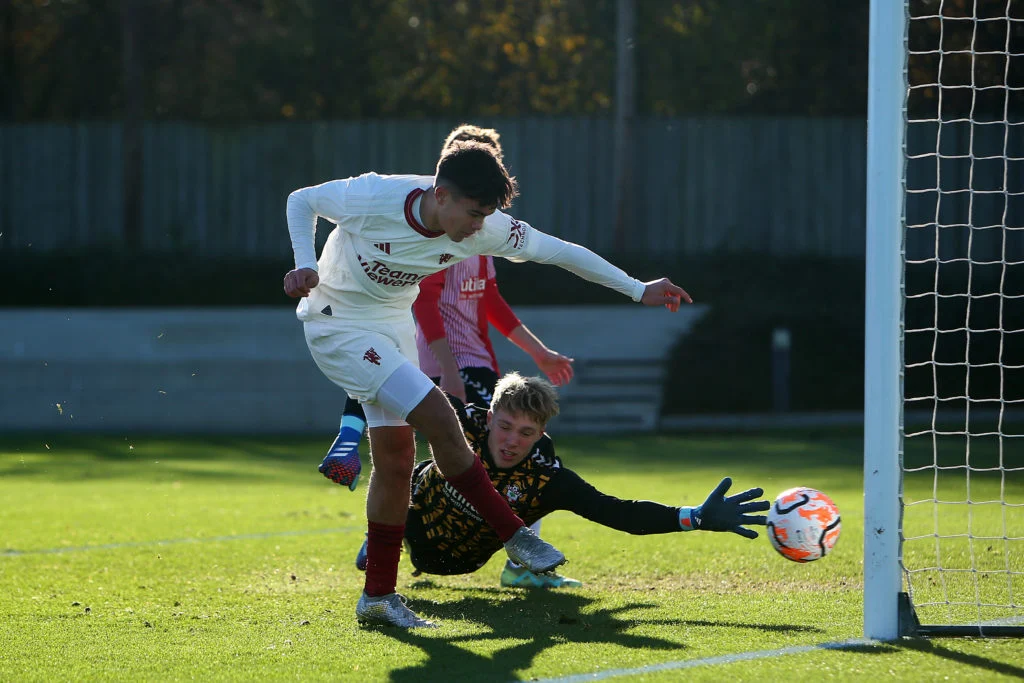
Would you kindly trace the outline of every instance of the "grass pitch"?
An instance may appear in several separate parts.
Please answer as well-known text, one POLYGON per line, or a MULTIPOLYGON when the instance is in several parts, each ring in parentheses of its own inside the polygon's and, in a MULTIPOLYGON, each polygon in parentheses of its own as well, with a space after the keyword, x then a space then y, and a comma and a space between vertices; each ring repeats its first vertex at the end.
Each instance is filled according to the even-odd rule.
MULTIPOLYGON (((938 639, 836 649, 805 648, 862 636, 862 461, 860 433, 830 432, 821 434, 658 436, 555 438, 565 462, 602 490, 620 497, 698 505, 724 474, 734 477, 734 491, 761 485, 769 498, 794 485, 812 486, 827 492, 841 508, 844 531, 834 552, 821 561, 799 566, 776 555, 764 535, 752 542, 731 534, 699 533, 634 537, 603 528, 564 512, 545 518, 542 533, 571 558, 564 572, 585 581, 582 589, 549 592, 499 589, 500 556, 472 576, 413 578, 407 558, 402 561, 398 586, 419 613, 442 622, 433 632, 358 628, 352 611, 364 578, 352 565, 365 527, 362 486, 355 494, 332 484, 314 470, 331 437, 313 439, 114 437, 78 435, 1 437, 0 446, 0 680, 249 680, 466 681, 547 680, 579 674, 601 674, 622 680, 859 680, 876 677, 904 680, 1007 680, 1024 676, 1024 642, 1017 640, 938 639), (785 650, 759 660, 742 653, 785 650), (659 670, 689 662, 693 668, 659 670)), ((1024 499, 1022 483, 973 475, 971 495, 1024 499)), ((913 523, 926 535, 932 523, 946 527, 963 505, 913 523)), ((1006 552, 1002 562, 1019 570, 1024 553, 995 543, 979 554, 1006 552)), ((1006 523, 982 506, 974 506, 975 528, 1006 523)), ((908 478, 908 496, 931 497, 933 481, 908 478)), ((1008 520, 1021 537, 1020 516, 1008 520)))

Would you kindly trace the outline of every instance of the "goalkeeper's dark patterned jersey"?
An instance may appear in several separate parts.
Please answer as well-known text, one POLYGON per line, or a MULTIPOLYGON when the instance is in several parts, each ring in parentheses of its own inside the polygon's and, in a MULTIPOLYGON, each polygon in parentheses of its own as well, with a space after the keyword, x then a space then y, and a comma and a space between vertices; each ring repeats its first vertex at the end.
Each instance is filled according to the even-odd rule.
MULTIPOLYGON (((536 443, 531 453, 515 468, 501 469, 496 467, 487 446, 486 408, 478 405, 463 405, 456 398, 453 403, 471 447, 480 457, 495 487, 508 502, 513 511, 528 525, 556 510, 569 510, 599 524, 633 534, 666 533, 680 531, 678 516, 679 508, 646 501, 624 500, 602 493, 564 466, 555 453, 553 440, 546 434, 536 443)), ((496 533, 477 512, 443 477, 432 460, 417 464, 412 481, 412 504, 407 518, 406 537, 413 564, 418 570, 433 574, 461 574, 476 571, 504 546, 496 533)))

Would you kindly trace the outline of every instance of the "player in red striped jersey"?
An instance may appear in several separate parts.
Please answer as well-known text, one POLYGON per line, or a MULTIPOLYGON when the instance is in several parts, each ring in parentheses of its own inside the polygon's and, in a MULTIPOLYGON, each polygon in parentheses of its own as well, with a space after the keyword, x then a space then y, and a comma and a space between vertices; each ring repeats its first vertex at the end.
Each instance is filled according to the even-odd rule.
POLYGON ((420 368, 427 376, 438 378, 441 389, 465 402, 489 405, 499 374, 499 368, 489 336, 489 324, 493 326, 507 338, 529 355, 551 382, 557 386, 565 385, 573 376, 572 359, 548 348, 517 317, 500 292, 492 256, 469 258, 420 282, 420 293, 413 307, 417 325, 417 346, 420 368))
MULTIPOLYGON (((438 378, 441 389, 467 402, 489 405, 499 370, 489 336, 489 324, 493 325, 506 337, 529 355, 555 386, 566 384, 573 376, 572 359, 549 349, 519 320, 500 293, 492 256, 482 255, 475 259, 466 259, 421 281, 419 294, 413 308, 417 324, 417 349, 421 370, 430 377, 438 378)), ((447 136, 444 149, 457 141, 473 140, 489 145, 500 159, 504 155, 497 131, 463 123, 447 136)))

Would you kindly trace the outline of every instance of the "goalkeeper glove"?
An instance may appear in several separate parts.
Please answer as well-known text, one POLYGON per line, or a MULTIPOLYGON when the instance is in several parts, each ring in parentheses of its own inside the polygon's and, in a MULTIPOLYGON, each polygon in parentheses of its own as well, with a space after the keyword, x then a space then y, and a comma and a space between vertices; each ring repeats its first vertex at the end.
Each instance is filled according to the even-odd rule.
POLYGON ((354 491, 357 486, 361 470, 361 463, 358 451, 358 446, 362 436, 361 432, 350 427, 346 427, 342 429, 328 453, 318 468, 319 472, 329 479, 354 491))
POLYGON ((703 504, 695 508, 685 507, 680 508, 679 517, 680 526, 683 531, 704 530, 720 532, 729 531, 751 539, 757 538, 757 532, 747 528, 742 525, 766 525, 765 515, 751 515, 747 513, 769 510, 770 502, 765 500, 757 501, 752 500, 763 495, 763 488, 753 488, 726 498, 725 494, 732 484, 731 478, 725 477, 707 498, 703 504))

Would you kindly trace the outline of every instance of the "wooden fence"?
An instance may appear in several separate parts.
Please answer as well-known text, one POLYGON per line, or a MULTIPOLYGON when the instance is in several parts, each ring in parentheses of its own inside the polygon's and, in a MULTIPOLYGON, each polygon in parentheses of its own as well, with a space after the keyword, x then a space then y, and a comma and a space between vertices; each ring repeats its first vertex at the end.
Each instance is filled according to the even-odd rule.
MULTIPOLYGON (((643 118, 635 123, 632 210, 627 249, 637 253, 692 255, 746 251, 777 255, 862 256, 864 251, 866 122, 856 119, 768 118, 643 118)), ((144 131, 142 244, 152 250, 182 249, 217 256, 274 257, 291 252, 283 215, 287 193, 296 188, 363 172, 431 173, 441 141, 456 121, 404 121, 390 120, 224 126, 149 122, 144 131)), ((121 128, 115 123, 0 125, 0 249, 52 249, 117 246, 123 235, 121 128)), ((511 213, 543 230, 607 254, 614 250, 613 186, 613 127, 610 118, 486 120, 501 132, 509 168, 519 177, 522 193, 511 213)), ((941 224, 968 226, 944 232, 953 253, 971 248, 997 252, 1003 247, 995 232, 968 248, 971 226, 1021 226, 1023 133, 997 126, 946 125, 940 140, 934 127, 918 126, 908 146, 926 154, 909 162, 909 182, 950 190, 976 183, 1002 190, 984 194, 950 192, 942 196, 941 224), (1003 161, 970 156, 972 148, 1001 151, 1003 161)), ((918 225, 907 246, 918 255, 934 251, 935 197, 922 192, 907 199, 908 222, 918 225)), ((1024 253, 1018 229, 1010 234, 1009 253, 1024 253)))

